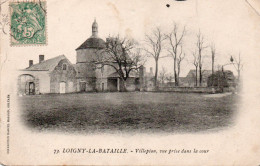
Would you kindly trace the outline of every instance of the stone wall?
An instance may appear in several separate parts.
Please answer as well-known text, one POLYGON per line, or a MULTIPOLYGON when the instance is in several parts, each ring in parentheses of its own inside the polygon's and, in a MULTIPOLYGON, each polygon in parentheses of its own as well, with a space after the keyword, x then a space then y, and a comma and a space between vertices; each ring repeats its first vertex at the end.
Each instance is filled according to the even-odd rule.
POLYGON ((126 87, 127 91, 134 91, 140 89, 139 83, 136 78, 130 77, 132 78, 128 78, 126 82, 126 87))
MULTIPOLYGON (((176 92, 193 93, 214 93, 231 92, 235 90, 231 88, 217 89, 219 88, 207 87, 159 87, 159 90, 157 91, 170 92, 176 92)), ((151 90, 149 91, 156 91, 153 89, 151 90)))
POLYGON ((187 92, 202 93, 210 93, 212 92, 212 88, 208 87, 159 87, 159 91, 164 91, 179 92, 187 92))
POLYGON ((89 49, 80 49, 76 51, 77 57, 76 55, 77 60, 76 58, 76 63, 89 62, 93 62, 91 61, 96 60, 97 56, 97 49, 87 48, 89 49))
POLYGON ((23 75, 19 75, 18 77, 17 88, 18 86, 17 93, 17 94, 21 95, 25 95, 40 94, 39 87, 39 81, 38 77, 33 76, 28 74, 21 74, 23 75), (33 90, 30 91, 30 83, 32 83, 34 87, 33 90))
POLYGON ((78 74, 77 73, 78 77, 83 78, 92 77, 96 77, 95 70, 96 72, 96 68, 94 63, 77 63, 76 66, 78 74))
POLYGON ((107 91, 108 87, 107 88, 108 83, 107 85, 108 81, 107 78, 97 78, 96 83, 96 90, 99 91, 107 91), (102 88, 103 85, 103 90, 102 88))
POLYGON ((60 83, 63 82, 65 83, 65 93, 67 93, 76 92, 77 90, 76 70, 74 68, 67 59, 62 59, 55 68, 50 74, 50 93, 60 93, 60 83), (67 70, 63 70, 63 64, 67 66, 66 69, 67 70))
POLYGON ((25 89, 25 85, 22 84, 25 84, 21 82, 21 76, 28 75, 32 76, 34 78, 35 88, 35 94, 41 94, 50 93, 50 81, 49 72, 47 71, 33 71, 25 70, 21 70, 19 71, 18 72, 17 83, 18 89, 17 89, 19 94, 23 94, 25 89))

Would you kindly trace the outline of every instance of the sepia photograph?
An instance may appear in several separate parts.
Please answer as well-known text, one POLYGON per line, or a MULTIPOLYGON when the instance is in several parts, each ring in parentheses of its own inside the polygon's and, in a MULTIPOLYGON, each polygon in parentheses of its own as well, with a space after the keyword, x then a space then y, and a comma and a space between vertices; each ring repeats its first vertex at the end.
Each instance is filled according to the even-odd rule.
POLYGON ((31 165, 61 164, 100 165, 179 165, 219 165, 256 165, 260 163, 256 156, 260 154, 259 129, 257 118, 259 106, 257 99, 259 88, 259 41, 260 3, 256 0, 221 0, 217 1, 195 0, 148 1, 104 0, 93 1, 87 0, 62 1, 58 0, 1 0, 1 17, 1 125, 1 153, 5 155, 1 160, 2 164, 31 165), (12 156, 20 153, 24 154, 15 161, 12 156), (247 155, 253 157, 249 160, 239 157, 247 155), (46 155, 45 160, 40 160, 42 155, 46 155), (29 156, 38 156, 30 161, 29 156), (233 143, 232 138, 238 138, 233 143), (248 147, 251 153, 246 152, 248 147), (245 147, 243 140, 247 142, 245 147), (87 154, 88 159, 84 160, 87 154), (223 147, 223 151, 218 148, 223 147))
MULTIPOLYGON (((151 132, 190 132, 219 130, 231 125, 238 105, 240 82, 240 71, 243 65, 239 54, 235 60, 232 56, 222 55, 222 58, 226 58, 227 64, 215 64, 215 58, 218 54, 214 44, 209 46, 201 32, 197 33, 194 50, 184 50, 186 29, 174 24, 171 32, 165 34, 157 27, 151 34, 147 34, 143 42, 144 47, 132 38, 122 37, 118 35, 114 37, 109 36, 104 40, 98 36, 99 27, 95 18, 89 29, 91 36, 75 49, 76 55, 76 61, 74 65, 64 54, 45 60, 45 55, 39 55, 39 61, 33 64, 33 60, 28 60, 29 66, 19 71, 18 82, 18 93, 24 120, 29 127, 40 130, 59 130, 67 132, 79 131, 84 132, 110 132, 115 130, 124 131, 151 132), (159 58, 169 58, 173 63, 166 67, 160 63, 159 58), (155 65, 147 70, 145 65, 149 58, 155 61, 155 65), (182 69, 189 70, 186 76, 181 76, 182 69), (224 69, 228 65, 235 69, 224 69), (181 63, 190 58, 191 62, 181 63), (204 69, 209 66, 212 69, 204 69)), ((187 40, 185 45, 193 45, 187 40)))

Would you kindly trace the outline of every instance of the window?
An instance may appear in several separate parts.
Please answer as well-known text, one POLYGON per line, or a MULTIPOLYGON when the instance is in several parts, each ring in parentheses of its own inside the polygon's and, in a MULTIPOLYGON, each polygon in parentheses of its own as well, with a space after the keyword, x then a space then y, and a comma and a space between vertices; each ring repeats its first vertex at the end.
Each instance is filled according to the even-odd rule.
POLYGON ((63 70, 67 70, 67 64, 63 64, 62 67, 63 70))
POLYGON ((102 83, 102 91, 104 91, 104 83, 102 83))
POLYGON ((104 71, 104 66, 102 66, 101 68, 101 72, 103 75, 104 71))

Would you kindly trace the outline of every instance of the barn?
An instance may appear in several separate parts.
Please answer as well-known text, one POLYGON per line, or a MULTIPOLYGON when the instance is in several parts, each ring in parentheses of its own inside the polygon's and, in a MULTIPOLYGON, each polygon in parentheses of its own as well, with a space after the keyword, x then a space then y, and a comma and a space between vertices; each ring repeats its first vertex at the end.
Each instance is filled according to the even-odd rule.
POLYGON ((17 71, 19 72, 18 81, 18 94, 23 95, 45 94, 46 93, 69 93, 77 91, 77 83, 76 76, 77 72, 69 60, 63 55, 58 56, 44 61, 44 55, 39 55, 39 63, 33 64, 33 60, 29 60, 29 66, 25 69, 17 71))

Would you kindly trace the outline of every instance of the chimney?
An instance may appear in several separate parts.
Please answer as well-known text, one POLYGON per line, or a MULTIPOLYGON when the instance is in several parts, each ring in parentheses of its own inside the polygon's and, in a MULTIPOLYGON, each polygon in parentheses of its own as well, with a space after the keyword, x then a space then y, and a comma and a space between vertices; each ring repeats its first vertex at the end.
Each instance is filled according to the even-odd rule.
POLYGON ((139 79, 140 87, 140 91, 144 91, 145 83, 145 78, 144 80, 145 74, 145 68, 142 64, 139 69, 139 79))
POLYGON ((44 62, 44 55, 39 55, 39 62, 40 64, 43 60, 44 62))
POLYGON ((153 69, 154 68, 150 67, 150 73, 153 74, 153 69))
POLYGON ((144 66, 142 64, 139 69, 139 76, 140 78, 144 76, 144 66))
POLYGON ((30 68, 33 64, 33 60, 29 60, 29 66, 30 68))

